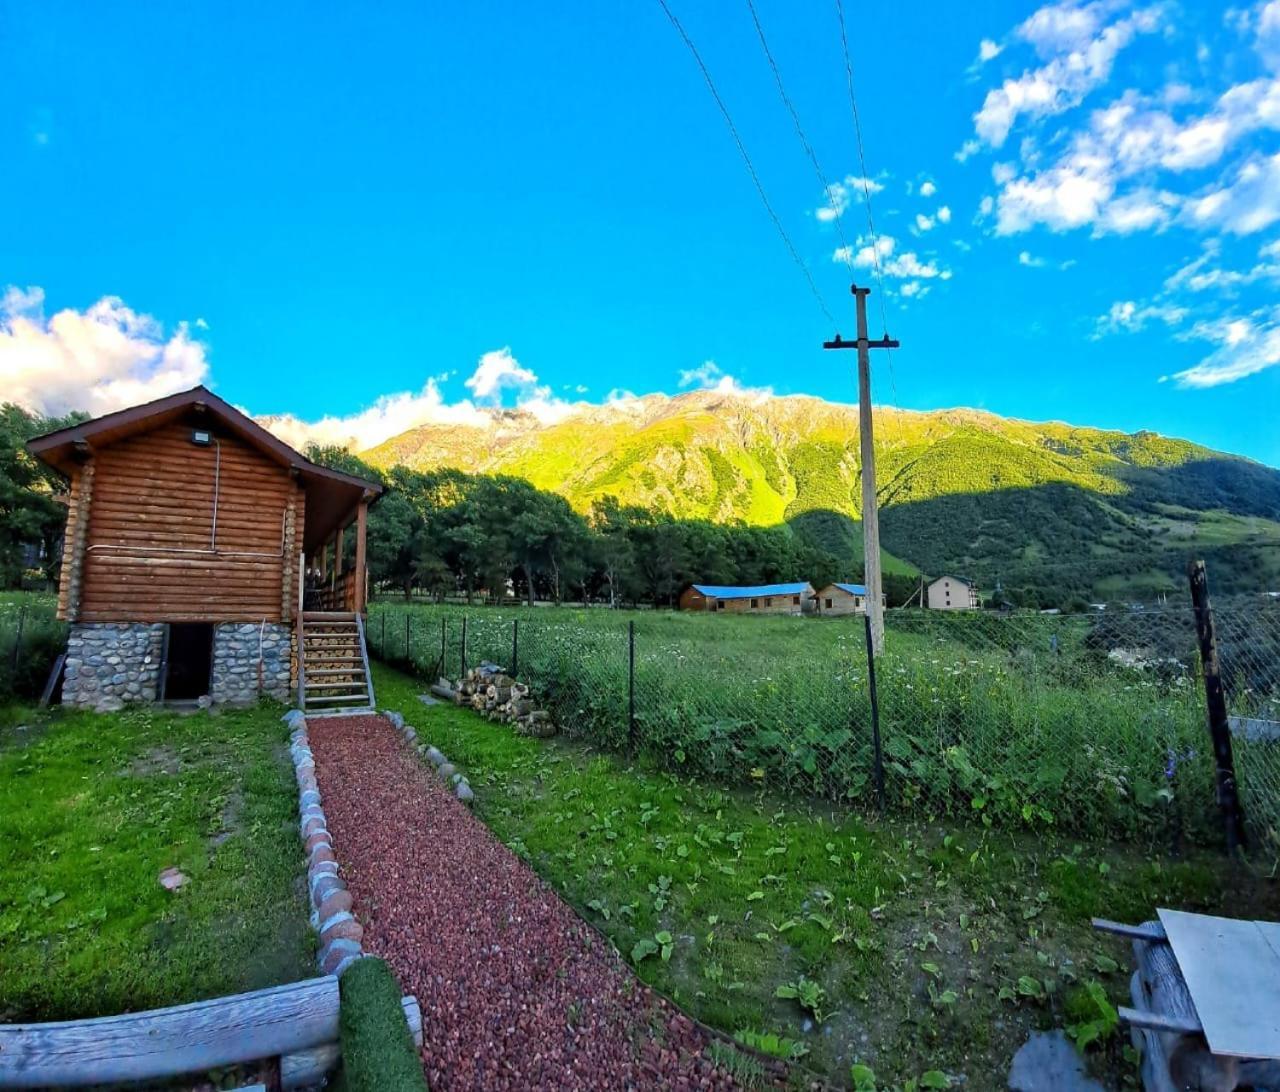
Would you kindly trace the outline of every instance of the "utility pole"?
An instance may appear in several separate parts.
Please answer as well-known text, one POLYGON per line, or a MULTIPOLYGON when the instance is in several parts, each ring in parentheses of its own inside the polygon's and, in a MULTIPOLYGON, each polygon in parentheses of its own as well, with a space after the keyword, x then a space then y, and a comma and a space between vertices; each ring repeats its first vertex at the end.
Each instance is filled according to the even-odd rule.
POLYGON ((874 656, 883 654, 884 634, 882 587, 872 413, 870 373, 870 348, 896 349, 900 343, 886 336, 874 341, 868 339, 866 298, 870 293, 870 288, 859 288, 855 283, 850 290, 856 301, 857 336, 855 341, 844 341, 837 332, 835 340, 822 343, 824 349, 856 349, 858 358, 859 415, 862 491, 862 516, 864 547, 864 579, 867 590, 868 614, 874 656))

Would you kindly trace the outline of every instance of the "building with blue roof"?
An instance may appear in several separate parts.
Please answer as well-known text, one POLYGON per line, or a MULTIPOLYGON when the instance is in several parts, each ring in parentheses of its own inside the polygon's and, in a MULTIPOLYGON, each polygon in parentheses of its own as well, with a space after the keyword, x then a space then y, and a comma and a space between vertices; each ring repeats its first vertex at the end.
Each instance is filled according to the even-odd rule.
POLYGON ((808 581, 751 586, 727 586, 703 584, 691 584, 681 595, 679 601, 680 609, 732 613, 786 614, 797 615, 811 612, 814 607, 814 589, 808 581))

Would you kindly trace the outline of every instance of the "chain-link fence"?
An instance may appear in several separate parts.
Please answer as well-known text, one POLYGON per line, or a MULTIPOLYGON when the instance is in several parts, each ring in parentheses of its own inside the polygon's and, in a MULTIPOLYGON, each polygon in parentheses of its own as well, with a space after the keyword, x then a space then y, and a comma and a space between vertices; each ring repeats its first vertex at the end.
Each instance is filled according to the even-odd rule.
POLYGON ((56 603, 52 595, 15 592, 0 595, 0 701, 40 697, 56 658, 66 645, 67 626, 56 619, 56 603))
MULTIPOLYGON (((1213 750, 1208 735, 1194 612, 1188 607, 1072 615, 924 610, 887 612, 884 653, 875 658, 872 690, 863 617, 813 618, 639 612, 627 618, 606 610, 459 609, 377 603, 371 609, 369 632, 373 652, 424 677, 456 680, 484 660, 499 665, 531 688, 531 696, 564 733, 610 749, 636 749, 659 763, 704 777, 939 816, 963 815, 994 824, 1053 825, 1084 834, 1212 841, 1219 837, 1213 750)), ((1258 838, 1273 838, 1280 825, 1280 605, 1215 610, 1243 802, 1258 838)))

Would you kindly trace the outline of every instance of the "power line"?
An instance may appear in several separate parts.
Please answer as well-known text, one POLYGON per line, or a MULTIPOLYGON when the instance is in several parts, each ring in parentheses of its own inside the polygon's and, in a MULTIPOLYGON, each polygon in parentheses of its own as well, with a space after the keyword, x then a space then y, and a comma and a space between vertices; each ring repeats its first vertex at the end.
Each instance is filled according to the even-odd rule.
MULTIPOLYGON (((843 8, 843 0, 835 0, 846 73, 847 86, 855 133, 865 199, 873 259, 879 297, 879 304, 884 330, 887 337, 887 315, 885 307, 885 295, 880 250, 873 216, 870 185, 854 86, 853 73, 843 8)), ((892 351, 888 355, 891 384, 895 403, 899 401, 897 393, 892 360, 892 351)))
POLYGON ((765 208, 795 263, 801 270, 815 299, 826 318, 835 327, 836 321, 825 301, 809 269, 790 238, 769 199, 748 152, 727 108, 716 87, 708 69, 694 43, 665 0, 657 0, 660 6, 686 45, 700 70, 706 84, 727 125, 765 208))
POLYGON ((768 45, 763 27, 753 0, 746 0, 757 32, 764 55, 772 71, 781 100, 791 116, 795 130, 802 147, 814 169, 820 186, 830 200, 835 216, 835 224, 845 259, 852 273, 853 267, 853 253, 844 234, 841 221, 841 211, 837 205, 826 174, 822 168, 815 151, 805 133, 796 109, 785 88, 779 68, 768 45))

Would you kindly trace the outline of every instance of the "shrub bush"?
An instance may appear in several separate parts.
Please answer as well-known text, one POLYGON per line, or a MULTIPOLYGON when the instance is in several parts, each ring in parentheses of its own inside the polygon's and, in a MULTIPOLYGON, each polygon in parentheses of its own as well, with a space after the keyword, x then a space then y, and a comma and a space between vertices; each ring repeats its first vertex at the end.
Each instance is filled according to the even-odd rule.
POLYGON ((52 599, 15 593, 0 598, 0 701, 15 699, 34 699, 41 694, 54 660, 66 648, 67 626, 55 619, 52 599))
POLYGON ((368 957, 355 961, 343 975, 340 984, 341 1007, 340 1032, 343 1072, 342 1086, 349 1092, 426 1092, 427 1086, 421 1063, 403 1014, 400 988, 386 963, 380 959, 368 957))

